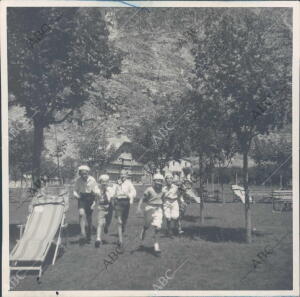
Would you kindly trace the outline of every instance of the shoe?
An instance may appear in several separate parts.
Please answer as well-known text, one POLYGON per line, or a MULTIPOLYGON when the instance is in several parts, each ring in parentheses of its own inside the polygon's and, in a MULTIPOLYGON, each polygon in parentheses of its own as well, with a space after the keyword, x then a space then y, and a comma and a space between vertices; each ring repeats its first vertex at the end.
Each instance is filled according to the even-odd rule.
POLYGON ((179 235, 184 234, 184 231, 183 230, 179 230, 178 233, 179 235))
POLYGON ((99 248, 102 242, 100 240, 96 240, 95 243, 95 248, 99 248))

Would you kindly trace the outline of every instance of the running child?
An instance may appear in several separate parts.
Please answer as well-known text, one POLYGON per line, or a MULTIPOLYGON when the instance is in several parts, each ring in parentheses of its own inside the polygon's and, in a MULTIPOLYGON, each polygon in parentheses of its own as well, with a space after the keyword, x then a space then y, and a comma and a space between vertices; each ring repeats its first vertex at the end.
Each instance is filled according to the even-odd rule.
POLYGON ((140 237, 141 240, 144 240, 147 231, 151 226, 154 230, 154 251, 158 256, 161 252, 158 241, 158 233, 160 232, 162 223, 163 213, 162 207, 163 203, 162 197, 164 192, 162 190, 164 177, 160 174, 155 174, 153 177, 153 186, 149 187, 145 190, 144 194, 141 198, 138 205, 137 212, 140 213, 141 211, 141 207, 143 202, 145 203, 144 216, 144 225, 140 237))
POLYGON ((90 169, 88 166, 83 165, 78 168, 79 178, 76 180, 73 195, 78 201, 79 218, 81 233, 81 237, 79 241, 80 244, 86 243, 90 243, 91 239, 92 225, 92 212, 93 214, 92 206, 95 199, 95 196, 99 194, 99 189, 97 183, 93 177, 89 175, 90 169), (87 232, 86 229, 86 220, 87 222, 87 232))
POLYGON ((128 178, 128 174, 125 170, 121 170, 120 179, 116 187, 116 191, 114 199, 114 204, 115 216, 117 220, 118 228, 118 245, 123 248, 123 234, 125 231, 127 220, 129 215, 130 205, 133 203, 136 196, 136 192, 135 188, 132 183, 128 178))
POLYGON ((111 185, 109 183, 109 175, 104 174, 99 177, 99 195, 97 195, 95 203, 98 212, 97 221, 97 231, 95 245, 96 248, 99 248, 102 243, 102 232, 107 223, 106 221, 110 206, 111 199, 114 197, 115 193, 115 188, 111 185))
POLYGON ((179 207, 179 203, 180 195, 178 188, 178 186, 174 184, 173 180, 173 176, 171 173, 167 173, 165 177, 166 184, 167 185, 163 187, 163 204, 164 216, 166 217, 167 227, 167 234, 172 237, 172 233, 175 234, 178 232, 179 207))

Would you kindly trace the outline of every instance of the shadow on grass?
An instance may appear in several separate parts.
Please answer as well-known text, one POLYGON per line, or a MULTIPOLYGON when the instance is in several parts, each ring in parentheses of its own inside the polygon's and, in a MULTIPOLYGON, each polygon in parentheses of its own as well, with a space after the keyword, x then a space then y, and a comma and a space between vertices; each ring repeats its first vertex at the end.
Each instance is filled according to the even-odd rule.
MULTIPOLYGON (((226 228, 215 226, 202 226, 204 227, 196 226, 189 226, 184 228, 183 227, 184 233, 180 236, 189 238, 193 240, 199 238, 206 241, 217 242, 228 242, 245 243, 245 228, 226 228)), ((272 233, 268 232, 256 231, 252 231, 253 236, 260 237, 271 235, 272 233)))
POLYGON ((187 237, 191 239, 194 239, 199 238, 206 241, 217 242, 231 242, 244 243, 245 241, 245 230, 242 228, 225 228, 214 226, 202 226, 204 227, 196 226, 190 226, 183 228, 184 232, 183 237, 187 237))
MULTIPOLYGON (((199 221, 199 216, 196 216, 186 215, 181 219, 184 221, 191 222, 195 222, 199 221)), ((218 219, 216 217, 208 216, 206 216, 205 219, 206 220, 218 219)))
POLYGON ((142 252, 150 254, 156 257, 157 257, 157 254, 155 252, 153 247, 149 247, 141 245, 138 248, 130 252, 130 254, 134 254, 136 252, 142 252))
MULTIPOLYGON (((52 264, 54 255, 55 253, 56 245, 52 243, 48 252, 46 256, 45 260, 42 264, 42 273, 43 271, 42 278, 38 277, 39 271, 37 270, 16 270, 11 272, 11 275, 15 275, 18 271, 18 275, 21 275, 23 279, 27 276, 35 276, 36 278, 37 283, 40 284, 42 283, 43 276, 48 269, 52 264)), ((34 266, 38 267, 41 263, 40 261, 38 262, 32 261, 28 262, 28 261, 24 262, 20 261, 20 267, 25 266, 34 266)), ((56 261, 55 263, 61 259, 66 249, 61 246, 58 250, 56 261)), ((17 289, 17 285, 16 287, 11 290, 17 289)))
MULTIPOLYGON (((80 227, 78 223, 69 223, 62 233, 62 239, 66 239, 70 244, 78 243, 78 239, 74 239, 74 237, 76 237, 80 235, 80 227)), ((19 224, 10 224, 9 226, 10 244, 9 249, 12 250, 12 249, 20 238, 20 231, 18 225, 19 224)), ((93 225, 92 234, 96 234, 96 229, 93 225)))
POLYGON ((78 236, 79 234, 80 236, 80 227, 78 223, 68 223, 68 225, 65 230, 64 233, 65 236, 69 238, 78 236))
POLYGON ((183 221, 192 222, 197 222, 199 219, 199 217, 189 215, 185 215, 182 219, 183 221))

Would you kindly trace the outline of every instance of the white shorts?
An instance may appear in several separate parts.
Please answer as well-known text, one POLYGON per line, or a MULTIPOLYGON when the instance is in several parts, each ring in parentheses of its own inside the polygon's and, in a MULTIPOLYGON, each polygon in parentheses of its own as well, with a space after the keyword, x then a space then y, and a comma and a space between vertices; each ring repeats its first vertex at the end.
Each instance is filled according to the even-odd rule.
POLYGON ((160 229, 162 224, 163 212, 161 207, 159 206, 146 205, 144 211, 145 227, 149 227, 150 225, 156 227, 160 229))
POLYGON ((172 201, 168 200, 166 201, 165 201, 163 206, 164 210, 164 214, 167 220, 175 219, 173 220, 175 220, 179 218, 179 205, 177 200, 172 201))
POLYGON ((107 205, 97 205, 97 223, 100 224, 102 223, 103 225, 105 222, 105 217, 108 213, 108 210, 109 206, 107 205))

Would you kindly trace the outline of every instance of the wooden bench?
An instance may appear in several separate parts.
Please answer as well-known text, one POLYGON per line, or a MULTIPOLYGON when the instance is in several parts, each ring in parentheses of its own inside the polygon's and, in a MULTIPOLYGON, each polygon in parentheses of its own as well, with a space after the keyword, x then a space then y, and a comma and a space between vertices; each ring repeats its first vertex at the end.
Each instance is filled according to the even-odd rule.
POLYGON ((273 211, 277 211, 281 212, 284 210, 292 210, 292 199, 293 195, 292 194, 292 190, 277 190, 272 192, 273 210, 273 211))
POLYGON ((272 190, 260 190, 252 189, 251 192, 252 196, 255 201, 255 203, 272 203, 273 201, 272 194, 272 190))
MULTIPOLYGON (((207 190, 204 190, 202 194, 202 198, 203 198, 205 202, 220 202, 220 199, 219 190, 215 190, 214 192, 207 192, 207 190)), ((198 188, 196 188, 196 190, 200 197, 200 189, 198 188)))

